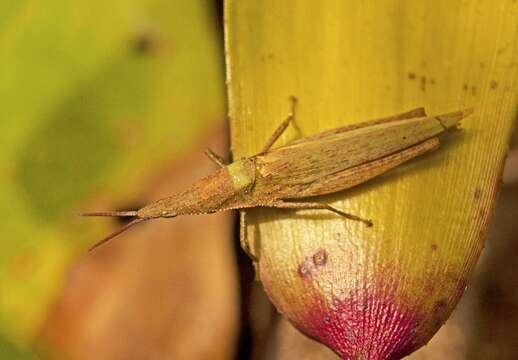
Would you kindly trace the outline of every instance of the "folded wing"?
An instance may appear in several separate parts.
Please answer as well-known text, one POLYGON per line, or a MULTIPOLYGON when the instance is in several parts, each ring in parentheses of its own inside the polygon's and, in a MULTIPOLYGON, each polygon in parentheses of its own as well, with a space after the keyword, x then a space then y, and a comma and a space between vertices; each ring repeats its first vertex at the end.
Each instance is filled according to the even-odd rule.
POLYGON ((257 157, 256 162, 260 174, 275 183, 284 184, 305 184, 310 183, 324 176, 332 174, 396 153, 434 137, 457 125, 459 121, 470 114, 472 110, 465 110, 432 117, 422 117, 378 123, 373 125, 356 127, 351 130, 335 132, 327 131, 325 136, 316 135, 305 139, 301 139, 293 144, 278 148, 257 157))

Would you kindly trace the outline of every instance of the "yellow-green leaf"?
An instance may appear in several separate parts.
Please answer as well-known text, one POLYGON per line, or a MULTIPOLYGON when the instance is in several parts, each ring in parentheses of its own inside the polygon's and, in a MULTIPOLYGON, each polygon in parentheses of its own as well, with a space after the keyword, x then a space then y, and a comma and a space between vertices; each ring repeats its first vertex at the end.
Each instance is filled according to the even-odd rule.
POLYGON ((258 258, 258 274, 276 307, 300 330, 330 347, 344 358, 373 359, 397 359, 425 344, 446 320, 461 296, 483 247, 484 238, 496 199, 498 184, 518 103, 517 59, 518 55, 518 4, 514 1, 393 1, 359 2, 334 0, 316 2, 288 0, 247 2, 228 0, 225 9, 228 85, 233 150, 235 158, 251 155, 258 151, 289 112, 288 96, 295 95, 299 100, 296 124, 281 138, 282 142, 342 125, 400 112, 423 105, 430 115, 474 106, 475 114, 463 121, 462 132, 447 137, 439 150, 355 189, 319 199, 349 212, 374 220, 373 228, 318 212, 297 213, 277 210, 250 211, 248 234, 254 234, 252 248, 258 258))

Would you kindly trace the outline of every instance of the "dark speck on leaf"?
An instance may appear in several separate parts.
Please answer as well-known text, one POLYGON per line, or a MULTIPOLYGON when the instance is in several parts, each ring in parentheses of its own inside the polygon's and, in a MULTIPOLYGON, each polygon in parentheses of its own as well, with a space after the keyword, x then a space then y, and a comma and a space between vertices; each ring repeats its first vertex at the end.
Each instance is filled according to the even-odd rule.
POLYGON ((134 53, 138 55, 148 55, 154 53, 158 49, 159 45, 159 36, 152 31, 143 31, 135 36, 132 41, 132 45, 131 46, 134 53))
POLYGON ((313 262, 315 265, 316 266, 322 266, 326 264, 327 260, 327 253, 324 249, 320 250, 313 255, 313 262))
POLYGON ((421 89, 424 93, 426 90, 426 86, 427 80, 426 76, 422 75, 424 76, 421 76, 420 81, 421 87, 421 89))

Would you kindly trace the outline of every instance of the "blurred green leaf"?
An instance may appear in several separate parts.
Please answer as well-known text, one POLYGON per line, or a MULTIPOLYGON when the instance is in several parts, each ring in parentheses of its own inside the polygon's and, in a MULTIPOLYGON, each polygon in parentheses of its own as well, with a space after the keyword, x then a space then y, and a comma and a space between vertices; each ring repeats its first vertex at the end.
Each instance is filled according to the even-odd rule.
POLYGON ((0 184, 3 195, 0 209, 3 219, 3 240, 0 245, 0 332, 13 342, 22 343, 30 342, 57 290, 67 265, 78 250, 83 251, 86 239, 91 242, 99 236, 91 222, 79 221, 73 214, 97 197, 116 203, 131 201, 139 183, 165 161, 187 150, 200 132, 224 117, 223 66, 212 9, 203 1, 175 2, 160 0, 117 1, 113 0, 94 1, 35 0, 1 2, 0 7, 0 105, 3 111, 0 126, 0 184))
POLYGON ((27 350, 23 350, 17 347, 11 343, 1 336, 0 337, 0 359, 3 360, 36 360, 40 358, 32 352, 27 350))
MULTIPOLYGON (((132 135, 123 133, 125 129, 138 128, 142 118, 144 118, 150 102, 150 93, 156 83, 149 68, 152 64, 151 59, 136 59, 134 55, 118 59, 97 74, 95 78, 62 103, 59 108, 45 120, 43 126, 33 132, 20 151, 20 156, 15 173, 17 181, 30 200, 31 210, 45 221, 52 221, 76 204, 96 186, 102 186, 103 181, 112 168, 111 164, 117 163, 124 155, 125 141, 132 135), (47 191, 49 184, 60 184, 59 191, 47 191)), ((146 130, 144 125, 141 130, 146 130)))

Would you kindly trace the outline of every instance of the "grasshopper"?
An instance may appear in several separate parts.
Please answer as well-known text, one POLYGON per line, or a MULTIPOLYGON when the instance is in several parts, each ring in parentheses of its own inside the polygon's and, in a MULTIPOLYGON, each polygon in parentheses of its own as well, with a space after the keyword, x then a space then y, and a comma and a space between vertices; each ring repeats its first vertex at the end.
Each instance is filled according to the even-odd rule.
POLYGON ((209 149, 206 155, 218 165, 219 169, 194 183, 184 191, 156 201, 138 210, 130 211, 116 211, 84 212, 82 216, 135 217, 132 221, 95 244, 91 250, 101 245, 138 223, 159 218, 170 218, 182 215, 205 214, 236 209, 240 211, 240 238, 243 249, 250 255, 246 231, 246 213, 244 209, 258 207, 285 209, 318 209, 332 212, 347 219, 361 222, 372 227, 372 221, 343 211, 325 203, 305 198, 342 191, 378 176, 420 155, 435 149, 440 145, 438 136, 449 129, 457 126, 461 120, 472 113, 472 108, 435 116, 427 116, 423 107, 392 116, 337 128, 296 140, 287 145, 272 149, 273 145, 295 118, 297 99, 291 96, 292 107, 289 115, 274 132, 261 150, 255 155, 228 163, 209 149))

